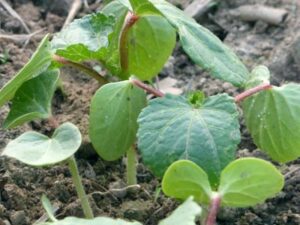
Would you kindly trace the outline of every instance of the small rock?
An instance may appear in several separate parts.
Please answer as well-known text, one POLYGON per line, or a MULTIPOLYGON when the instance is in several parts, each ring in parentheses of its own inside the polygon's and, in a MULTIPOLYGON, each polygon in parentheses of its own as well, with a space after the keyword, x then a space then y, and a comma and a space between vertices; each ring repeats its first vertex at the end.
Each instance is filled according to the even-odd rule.
POLYGON ((13 225, 27 225, 29 224, 24 211, 22 210, 20 211, 15 211, 10 214, 10 220, 12 224, 13 225))
POLYGON ((11 225, 9 221, 8 220, 4 220, 0 219, 0 225, 11 225))

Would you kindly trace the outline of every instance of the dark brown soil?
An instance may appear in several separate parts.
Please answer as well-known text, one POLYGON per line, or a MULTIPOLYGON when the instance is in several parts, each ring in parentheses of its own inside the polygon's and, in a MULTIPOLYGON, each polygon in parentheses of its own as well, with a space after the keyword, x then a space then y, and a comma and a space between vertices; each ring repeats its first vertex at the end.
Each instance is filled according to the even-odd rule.
MULTIPOLYGON (((141 186, 140 190, 118 192, 108 191, 114 188, 121 188, 125 179, 125 166, 122 160, 110 163, 102 160, 95 154, 89 142, 87 131, 90 98, 98 88, 97 82, 71 69, 67 68, 61 71, 64 88, 64 93, 57 91, 53 103, 53 111, 59 122, 69 121, 79 126, 84 138, 83 145, 76 156, 86 189, 90 196, 95 214, 138 220, 150 225, 155 224, 177 206, 177 202, 167 198, 160 192, 159 183, 144 166, 141 161, 138 167, 138 182, 141 186)), ((300 36, 300 0, 232 0, 223 2, 200 21, 214 32, 238 54, 249 69, 260 64, 264 64, 270 67, 273 77, 273 84, 279 84, 291 81, 300 83, 300 47, 297 54, 295 47, 300 36), (229 11, 241 5, 258 3, 285 9, 290 13, 284 22, 278 26, 272 26, 260 21, 254 22, 244 22, 232 16, 229 11)), ((65 165, 59 165, 47 169, 32 168, 13 160, 0 157, 0 225, 27 225, 32 224, 44 214, 39 198, 45 193, 58 208, 57 214, 59 218, 67 216, 82 216, 82 214, 71 179, 69 171, 65 165)), ((46 29, 41 34, 33 37, 25 47, 21 42, 0 39, 0 54, 8 53, 8 59, 0 65, 0 88, 26 63, 44 34, 48 32, 52 33, 60 30, 72 1, 68 0, 59 1, 43 0, 11 0, 13 7, 21 16, 32 31, 46 29)), ((300 159, 287 165, 277 165, 286 176, 286 184, 284 189, 279 195, 263 204, 251 208, 239 209, 223 209, 219 214, 218 225, 300 225, 300 172, 289 173, 300 166, 300 159)), ((239 91, 228 83, 213 79, 204 71, 192 63, 178 46, 176 51, 160 75, 173 77, 179 81, 178 86, 186 91, 195 89, 204 90, 207 95, 225 92, 235 96, 239 91)), ((9 131, 0 129, 0 152, 8 142, 26 130, 32 129, 48 134, 51 130, 46 121, 37 121, 9 131)), ((19 21, 13 18, 0 5, 0 32, 8 34, 23 34, 24 31, 19 21)), ((266 158, 264 154, 257 150, 243 125, 242 128, 243 139, 238 152, 238 157, 251 156, 266 158)), ((10 107, 6 106, 0 110, 0 122, 1 124, 10 107)), ((184 7, 189 1, 175 1, 179 7, 184 7)), ((93 1, 89 1, 93 10, 99 6, 93 1)), ((90 10, 82 9, 78 17, 86 14, 90 10)))

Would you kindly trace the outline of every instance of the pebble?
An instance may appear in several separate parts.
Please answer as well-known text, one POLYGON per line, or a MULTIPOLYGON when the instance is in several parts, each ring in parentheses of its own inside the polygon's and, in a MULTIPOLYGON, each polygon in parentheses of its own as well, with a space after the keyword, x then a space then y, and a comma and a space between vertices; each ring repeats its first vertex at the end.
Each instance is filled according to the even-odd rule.
POLYGON ((21 211, 17 211, 11 212, 10 216, 10 220, 12 224, 13 225, 27 225, 29 224, 28 222, 28 218, 27 220, 26 215, 24 211, 22 209, 21 211))

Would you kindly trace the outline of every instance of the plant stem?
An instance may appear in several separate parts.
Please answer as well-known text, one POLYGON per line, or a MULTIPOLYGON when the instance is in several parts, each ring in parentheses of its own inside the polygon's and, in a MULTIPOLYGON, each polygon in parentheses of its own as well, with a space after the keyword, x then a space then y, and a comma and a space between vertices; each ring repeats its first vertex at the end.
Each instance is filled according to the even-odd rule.
POLYGON ((221 201, 221 197, 218 193, 214 193, 214 197, 213 195, 211 203, 209 210, 205 225, 215 225, 216 223, 216 219, 218 211, 220 207, 221 201))
POLYGON ((73 182, 75 186, 79 199, 80 199, 84 214, 87 219, 91 219, 94 218, 93 212, 90 205, 88 200, 88 196, 86 195, 78 169, 76 161, 74 157, 74 155, 67 160, 69 168, 70 171, 72 176, 73 182))
POLYGON ((261 91, 271 89, 272 87, 272 85, 268 83, 264 83, 264 84, 259 85, 253 88, 247 90, 240 94, 235 97, 235 102, 238 103, 246 98, 255 94, 261 91))
POLYGON ((150 93, 157 97, 163 97, 164 95, 164 93, 157 89, 151 87, 145 84, 141 81, 133 78, 130 78, 131 83, 138 87, 142 89, 143 89, 149 93, 150 93))
POLYGON ((128 186, 132 185, 136 185, 137 183, 137 167, 136 169, 137 161, 137 154, 134 146, 132 146, 127 152, 127 184, 128 186))
POLYGON ((79 70, 85 73, 91 77, 97 80, 101 85, 108 83, 108 81, 100 74, 96 71, 89 67, 79 63, 73 62, 62 57, 57 55, 53 55, 52 58, 55 61, 62 64, 70 66, 79 70))
POLYGON ((125 19, 125 23, 121 32, 120 41, 120 59, 121 67, 123 72, 126 72, 128 68, 128 52, 127 39, 128 33, 131 27, 138 21, 139 17, 131 12, 128 12, 128 13, 125 19))

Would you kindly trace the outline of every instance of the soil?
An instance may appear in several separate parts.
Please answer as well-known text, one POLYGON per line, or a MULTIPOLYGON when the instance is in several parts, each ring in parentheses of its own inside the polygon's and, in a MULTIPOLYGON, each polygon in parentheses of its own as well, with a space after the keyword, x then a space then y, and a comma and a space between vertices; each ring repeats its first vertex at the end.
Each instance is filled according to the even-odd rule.
MULTIPOLYGON (((67 68, 62 70, 63 91, 57 91, 53 101, 53 111, 59 122, 69 121, 79 126, 84 138, 82 146, 76 156, 86 189, 90 196, 95 214, 137 220, 149 225, 156 224, 162 218, 166 217, 179 203, 163 196, 159 188, 159 181, 143 165, 141 159, 138 168, 138 182, 142 188, 129 191, 114 192, 113 189, 124 187, 125 173, 124 161, 106 162, 100 159, 93 151, 87 134, 89 105, 91 97, 99 87, 97 82, 71 69, 67 68)), ((300 12, 300 0, 231 0, 222 2, 199 21, 209 28, 234 50, 249 68, 262 64, 269 66, 271 70, 274 84, 282 84, 286 82, 300 82, 300 46, 300 12), (256 3, 288 10, 288 17, 278 26, 270 25, 261 21, 251 22, 245 22, 232 16, 230 12, 238 6, 256 3)), ((0 157, 0 225, 26 225, 35 223, 44 213, 40 201, 41 194, 46 194, 57 207, 57 214, 60 219, 66 216, 83 216, 80 208, 68 169, 65 165, 58 165, 51 168, 32 168, 11 159, 0 157)), ((72 1, 68 0, 61 1, 41 0, 12 0, 8 1, 24 20, 32 32, 43 29, 41 34, 33 36, 26 46, 24 42, 0 39, 0 56, 8 52, 8 58, 0 61, 0 88, 26 63, 44 34, 57 32, 61 29, 72 1)), ((218 225, 300 225, 300 172, 290 172, 300 167, 300 159, 285 165, 277 165, 286 176, 286 183, 284 189, 279 195, 263 204, 254 207, 242 209, 222 209, 218 216, 218 225)), ((178 80, 178 86, 185 91, 192 90, 202 90, 208 95, 225 92, 235 95, 240 91, 228 83, 211 78, 206 72, 192 63, 178 45, 176 50, 161 73, 159 77, 171 77, 178 80)), ((9 131, 0 129, 0 153, 7 143, 26 130, 35 130, 48 134, 52 131, 47 121, 36 121, 9 131)), ((0 5, 0 32, 7 34, 25 34, 20 22, 11 16, 0 5)), ((239 147, 237 157, 252 156, 263 158, 268 158, 256 148, 243 124, 242 127, 243 140, 239 147)), ((102 6, 94 1, 88 1, 91 9, 82 9, 77 16, 82 16, 102 6)), ((8 105, 0 109, 0 124, 3 120, 9 109, 8 105)), ((192 1, 173 0, 178 6, 183 8, 192 1)))

